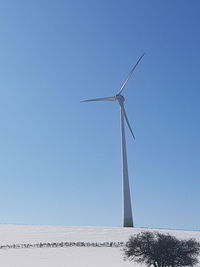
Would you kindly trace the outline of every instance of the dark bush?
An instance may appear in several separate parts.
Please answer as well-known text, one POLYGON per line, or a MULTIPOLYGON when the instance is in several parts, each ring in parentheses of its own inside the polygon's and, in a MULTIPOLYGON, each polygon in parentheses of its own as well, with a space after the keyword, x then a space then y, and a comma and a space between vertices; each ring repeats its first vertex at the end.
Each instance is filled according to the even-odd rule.
POLYGON ((148 231, 137 234, 136 236, 131 236, 129 240, 123 249, 125 258, 138 263, 143 263, 149 266, 153 265, 155 267, 170 267, 193 266, 199 262, 197 258, 200 252, 200 243, 199 243, 193 239, 185 240, 180 240, 175 237, 168 234, 162 234, 158 232, 146 232, 148 231))

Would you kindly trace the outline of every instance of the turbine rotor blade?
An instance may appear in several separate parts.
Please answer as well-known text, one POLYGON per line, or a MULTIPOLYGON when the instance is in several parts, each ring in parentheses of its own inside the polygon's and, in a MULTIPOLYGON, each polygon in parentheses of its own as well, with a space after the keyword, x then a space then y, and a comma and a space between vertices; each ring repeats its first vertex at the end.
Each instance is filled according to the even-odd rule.
POLYGON ((114 96, 110 97, 97 98, 91 99, 80 101, 81 102, 85 102, 100 101, 115 101, 116 99, 116 97, 114 96))
POLYGON ((142 55, 138 60, 128 75, 126 79, 122 85, 118 93, 118 94, 122 94, 121 93, 124 89, 127 83, 131 77, 132 74, 139 63, 145 54, 144 52, 142 55))
POLYGON ((132 129, 128 120, 128 117, 127 117, 125 109, 123 103, 119 101, 120 106, 125 119, 129 129, 134 139, 135 139, 135 137, 132 129))

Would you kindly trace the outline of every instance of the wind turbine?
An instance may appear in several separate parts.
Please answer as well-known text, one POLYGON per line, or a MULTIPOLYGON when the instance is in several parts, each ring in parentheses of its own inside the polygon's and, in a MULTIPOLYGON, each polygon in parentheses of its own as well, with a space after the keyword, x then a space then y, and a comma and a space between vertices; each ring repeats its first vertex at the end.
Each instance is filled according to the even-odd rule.
POLYGON ((138 60, 128 75, 125 81, 124 81, 116 95, 107 97, 97 98, 80 101, 83 102, 104 101, 118 101, 120 108, 120 119, 121 141, 121 147, 122 169, 122 197, 123 207, 122 205, 123 211, 123 227, 134 227, 133 222, 131 203, 131 200, 129 184, 128 170, 127 155, 126 148, 125 131, 125 127, 124 122, 125 120, 133 138, 135 139, 135 137, 133 131, 131 127, 124 107, 124 103, 125 99, 123 95, 120 93, 122 93, 124 89, 135 69, 143 57, 144 55, 143 53, 142 55, 138 60))

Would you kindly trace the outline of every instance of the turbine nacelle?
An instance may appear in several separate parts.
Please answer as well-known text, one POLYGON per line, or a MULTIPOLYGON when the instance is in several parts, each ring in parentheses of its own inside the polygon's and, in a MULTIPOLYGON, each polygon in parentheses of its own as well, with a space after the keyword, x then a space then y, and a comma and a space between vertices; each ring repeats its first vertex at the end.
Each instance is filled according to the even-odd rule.
POLYGON ((118 94, 115 96, 116 100, 117 100, 122 103, 126 100, 125 99, 123 95, 119 94, 118 94))

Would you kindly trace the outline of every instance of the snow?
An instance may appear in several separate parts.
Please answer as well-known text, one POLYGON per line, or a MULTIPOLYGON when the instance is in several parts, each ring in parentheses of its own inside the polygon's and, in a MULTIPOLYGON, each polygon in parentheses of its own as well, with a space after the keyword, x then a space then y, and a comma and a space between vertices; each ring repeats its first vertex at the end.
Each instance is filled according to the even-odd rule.
MULTIPOLYGON (((79 227, 57 226, 15 225, 8 225, 2 224, 0 227, 0 245, 7 245, 27 243, 33 244, 43 242, 78 242, 78 241, 85 242, 116 242, 127 241, 131 234, 136 234, 142 231, 157 231, 174 235, 181 239, 194 238, 200 242, 200 231, 168 230, 155 229, 137 228, 104 227, 79 227)), ((137 264, 130 262, 124 262, 121 248, 107 247, 67 247, 65 248, 38 248, 16 249, 0 249, 0 262, 3 267, 51 267, 98 267, 102 266, 107 267, 120 267, 137 266, 137 264)))
MULTIPOLYGON (((65 267, 98 267, 109 266, 122 267, 126 267, 130 266, 130 262, 124 262, 122 258, 120 250, 115 248, 62 248, 48 248, 43 249, 33 249, 5 250, 1 251, 0 256, 0 261, 3 267, 65 267)), ((131 265, 133 266, 133 262, 131 265)))

